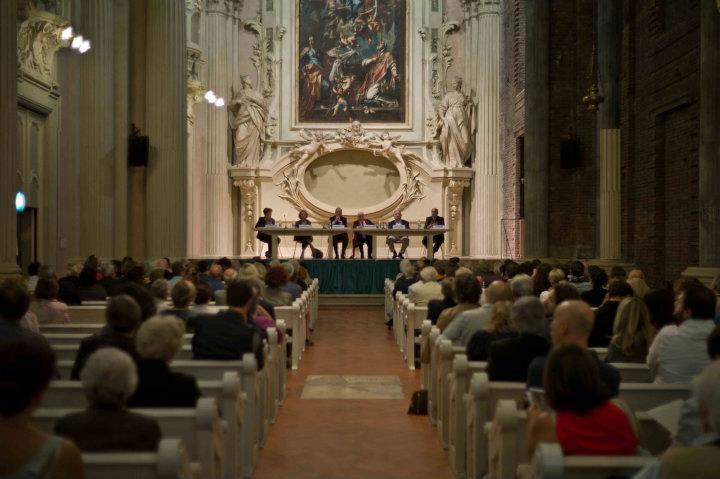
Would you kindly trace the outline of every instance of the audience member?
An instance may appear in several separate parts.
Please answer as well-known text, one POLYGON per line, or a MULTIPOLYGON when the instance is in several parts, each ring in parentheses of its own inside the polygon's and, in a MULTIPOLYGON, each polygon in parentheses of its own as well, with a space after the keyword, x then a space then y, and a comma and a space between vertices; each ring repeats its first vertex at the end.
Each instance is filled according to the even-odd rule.
POLYGON ((443 311, 438 318, 437 325, 440 331, 445 331, 448 325, 452 323, 456 317, 466 311, 478 308, 480 297, 482 291, 480 285, 472 272, 463 269, 464 271, 456 275, 451 284, 452 288, 452 293, 457 304, 443 311))
POLYGON ((184 323, 180 320, 172 316, 157 316, 144 321, 136 333, 135 344, 138 358, 137 369, 139 380, 137 389, 128 401, 128 407, 182 407, 191 408, 195 406, 200 393, 196 378, 182 373, 171 371, 169 366, 182 347, 185 330, 184 323))
POLYGON ((533 294, 539 297, 545 291, 550 289, 551 285, 549 275, 552 269, 552 265, 545 263, 540 263, 534 270, 532 275, 533 283, 533 294))
POLYGON ((112 261, 101 263, 100 271, 102 276, 99 282, 100 285, 105 289, 107 296, 113 296, 116 294, 116 290, 121 283, 117 276, 117 267, 112 261))
POLYGON ((134 299, 126 295, 119 295, 109 299, 105 312, 106 325, 100 332, 85 338, 81 341, 71 373, 71 379, 78 379, 88 357, 97 350, 104 347, 113 347, 123 350, 135 358, 135 350, 133 333, 141 321, 141 309, 134 299))
POLYGON ((650 289, 644 279, 637 277, 630 277, 627 282, 633 290, 635 296, 641 299, 643 299, 650 289))
POLYGON ((650 347, 647 358, 647 363, 655 377, 655 382, 674 383, 688 383, 695 376, 699 374, 709 361, 706 352, 706 341, 714 327, 715 304, 716 300, 714 293, 704 285, 690 285, 680 296, 682 322, 675 332, 671 334, 658 334, 650 347))
POLYGON ((663 288, 650 290, 643 299, 649 311, 651 322, 656 330, 660 331, 667 326, 675 326, 674 307, 674 297, 672 288, 667 287, 663 288))
MULTIPOLYGON (((225 286, 221 279, 223 274, 222 266, 214 262, 208 269, 206 273, 201 268, 201 272, 199 276, 199 281, 203 282, 209 286, 213 292, 219 290, 224 289, 225 286)), ((204 261, 200 263, 205 264, 204 261)))
POLYGON ((511 260, 507 260, 500 268, 502 281, 508 281, 518 274, 520 273, 520 268, 517 262, 511 260))
POLYGON ((256 357, 259 371, 264 366, 261 335, 258 329, 246 320, 250 312, 255 311, 257 298, 252 283, 240 280, 228 285, 227 292, 228 310, 220 312, 213 316, 208 316, 198 323, 192 342, 194 359, 240 360, 244 353, 254 353, 256 357))
POLYGON ((160 312, 164 310, 168 309, 167 301, 170 294, 170 288, 169 281, 163 278, 159 278, 152 282, 150 288, 150 292, 153 298, 156 310, 156 311, 160 312))
POLYGON ((452 279, 446 279, 441 282, 441 291, 443 298, 441 299, 433 299, 428 302, 427 309, 428 307, 427 317, 433 325, 437 324, 438 319, 441 313, 445 310, 453 307, 457 304, 454 298, 453 281, 452 279))
POLYGON ((209 304, 212 298, 213 293, 209 286, 203 282, 199 282, 196 286, 196 295, 191 309, 196 315, 213 314, 216 312, 209 304))
POLYGON ((629 272, 627 276, 627 280, 628 282, 632 279, 640 279, 645 280, 645 276, 643 271, 639 269, 634 269, 629 272))
MULTIPOLYGON (((553 347, 559 347, 568 344, 574 344, 583 348, 588 349, 588 339, 593 328, 594 317, 592 309, 583 301, 576 299, 565 301, 558 306, 555 313, 555 317, 550 326, 550 335, 553 347)), ((593 350, 589 350, 590 355, 598 366, 601 380, 605 385, 610 395, 615 398, 619 392, 620 375, 616 368, 602 361, 593 350)), ((534 359, 528 368, 527 384, 530 388, 541 388, 543 384, 543 378, 546 361, 546 357, 539 357, 534 359)))
POLYGON ((452 321, 442 332, 444 336, 452 341, 456 344, 467 346, 470 340, 475 333, 485 328, 490 316, 493 304, 499 301, 512 301, 513 297, 512 292, 508 283, 501 281, 495 281, 484 291, 484 305, 463 312, 455 317, 452 321))
POLYGON ((393 292, 393 297, 396 297, 398 291, 408 295, 408 290, 411 285, 418 281, 415 269, 409 259, 403 259, 399 264, 400 273, 395 280, 393 292))
POLYGON ((172 308, 167 309, 160 311, 160 315, 168 315, 175 316, 183 321, 188 332, 193 332, 196 325, 198 313, 190 308, 196 297, 197 291, 196 287, 190 281, 184 280, 176 283, 171 292, 172 308))
POLYGON ((157 311, 155 302, 149 290, 145 287, 136 283, 128 282, 121 286, 116 290, 116 294, 123 295, 127 295, 133 298, 139 306, 141 311, 141 322, 155 315, 157 311))
POLYGON ((610 271, 609 278, 609 283, 616 280, 625 281, 627 280, 627 273, 625 269, 621 266, 613 266, 610 271))
POLYGON ((623 299, 620 303, 615 317, 612 336, 606 358, 606 362, 620 362, 625 363, 629 362, 644 363, 647 357, 649 347, 654 337, 657 332, 650 322, 650 314, 642 299, 636 296, 623 299))
POLYGON ((576 287, 581 294, 592 289, 592 285, 585 276, 585 265, 580 261, 577 260, 570 262, 570 272, 568 276, 568 281, 576 287))
POLYGON ((39 262, 31 262, 27 268, 28 279, 27 280, 27 286, 30 293, 34 292, 37 283, 39 278, 39 272, 41 265, 39 262))
POLYGON ((30 309, 35 315, 40 324, 63 323, 69 323, 70 319, 67 306, 63 303, 58 301, 57 297, 59 290, 59 285, 56 279, 52 278, 41 278, 36 282, 35 294, 35 298, 30 305, 30 309))
POLYGON ((580 294, 575 285, 567 281, 563 280, 555 284, 543 305, 547 316, 551 318, 553 317, 556 307, 565 301, 569 300, 580 299, 580 294))
POLYGON ((532 296, 534 293, 534 284, 532 279, 528 274, 522 273, 513 277, 509 282, 513 295, 515 299, 526 296, 532 296))
POLYGON ((9 278, 3 281, 0 285, 0 337, 4 334, 19 333, 18 328, 35 333, 39 333, 39 323, 35 314, 29 310, 30 304, 30 297, 25 280, 19 278, 9 278))
POLYGON ((300 298, 302 294, 302 289, 297 283, 297 279, 296 270, 294 266, 289 262, 285 262, 282 266, 286 269, 288 276, 288 281, 281 288, 282 290, 287 292, 291 294, 293 300, 300 298))
POLYGON ((595 312, 595 320, 594 327, 589 340, 589 347, 608 347, 613 333, 613 328, 615 317, 620 301, 625 298, 633 296, 634 292, 627 282, 619 280, 610 281, 608 288, 607 299, 595 312))
POLYGON ((438 272, 435 267, 431 266, 423 268, 420 272, 420 281, 416 282, 409 287, 408 292, 408 300, 418 306, 426 306, 431 299, 442 299, 441 285, 438 282, 438 272))
POLYGON ((81 299, 78 292, 79 282, 79 275, 82 270, 82 265, 74 265, 68 270, 68 274, 58 280, 59 286, 58 299, 68 305, 81 305, 81 299))
POLYGON ((535 405, 531 405, 528 411, 528 451, 531 457, 540 442, 559 442, 565 455, 634 455, 639 441, 625 412, 609 400, 610 396, 601 380, 597 362, 584 347, 574 344, 565 344, 554 349, 549 356, 545 367, 543 385, 547 404, 554 413, 543 412, 535 405))
MULTIPOLYGON (((41 336, 32 334, 7 335, 0 325, 0 445, 0 478, 25 478, 84 479, 84 469, 79 450, 70 442, 48 434, 33 426, 32 414, 42 403, 43 395, 56 371, 56 363, 53 351, 41 336)), ((5 291, 5 283, 0 289, 0 313, 14 317, 19 316, 18 302, 10 303, 12 291, 5 291), (5 309, 12 305, 14 310, 5 309)))
POLYGON ((133 451, 156 451, 161 437, 161 433, 158 423, 153 419, 129 411, 126 406, 126 402, 136 389, 138 380, 135 363, 130 355, 119 349, 111 347, 104 347, 91 354, 81 372, 81 378, 88 406, 84 411, 70 414, 60 419, 55 426, 55 433, 72 440, 83 452, 133 451))
POLYGON ((169 284, 169 288, 172 289, 177 282, 183 279, 183 275, 185 268, 184 262, 180 261, 174 261, 171 266, 171 271, 172 275, 170 279, 168 280, 169 284))
POLYGON ((548 279, 550 284, 549 288, 544 291, 540 293, 539 297, 541 301, 545 304, 552 291, 557 284, 562 281, 566 281, 566 276, 563 270, 558 268, 554 268, 549 272, 548 279))
MULTIPOLYGON (((293 296, 282 288, 289 281, 289 277, 285 268, 282 265, 270 266, 265 277, 265 286, 262 290, 262 295, 265 300, 274 306, 290 306, 294 301, 293 296)), ((229 296, 228 303, 229 305, 229 296)))
POLYGON ((580 294, 581 299, 585 301, 592 307, 597 308, 604 302, 607 292, 608 277, 604 270, 598 266, 593 265, 588 268, 588 274, 593 287, 589 290, 585 291, 580 294))
POLYGON ((543 335, 544 331, 544 309, 539 299, 532 296, 526 296, 516 300, 512 307, 511 314, 511 320, 519 333, 517 337, 496 341, 490 345, 487 369, 490 381, 526 381, 528 373, 528 367, 534 358, 546 355, 549 349, 549 344, 543 335))
POLYGON ((470 361, 487 361, 491 344, 497 341, 510 338, 517 337, 518 333, 513 326, 511 320, 511 315, 512 301, 497 301, 492 306, 489 318, 484 328, 476 332, 471 338, 467 345, 467 356, 470 361))

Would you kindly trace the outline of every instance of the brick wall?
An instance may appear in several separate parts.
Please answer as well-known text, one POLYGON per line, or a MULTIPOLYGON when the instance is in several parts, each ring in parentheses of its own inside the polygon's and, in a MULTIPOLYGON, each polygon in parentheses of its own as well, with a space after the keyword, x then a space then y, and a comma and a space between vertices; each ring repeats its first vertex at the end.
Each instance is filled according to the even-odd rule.
POLYGON ((643 0, 625 3, 624 15, 621 124, 622 146, 622 238, 623 256, 645 270, 651 283, 657 285, 664 280, 672 280, 689 265, 696 265, 698 260, 698 167, 699 19, 698 0, 643 0))

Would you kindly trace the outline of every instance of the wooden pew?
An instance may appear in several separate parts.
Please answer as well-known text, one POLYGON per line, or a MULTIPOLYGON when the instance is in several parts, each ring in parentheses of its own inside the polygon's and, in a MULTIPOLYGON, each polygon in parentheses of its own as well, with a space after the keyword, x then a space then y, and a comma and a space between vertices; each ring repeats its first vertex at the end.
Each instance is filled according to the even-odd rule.
POLYGON ((384 321, 386 321, 392 317, 394 306, 394 299, 392 295, 392 291, 394 288, 394 282, 387 277, 384 282, 384 321))
POLYGON ((663 404, 666 404, 679 399, 686 400, 692 395, 691 384, 667 384, 645 383, 630 383, 620 382, 619 398, 623 400, 633 411, 647 411, 663 404))
POLYGON ((647 365, 643 363, 609 363, 616 368, 617 368, 620 373, 622 383, 650 383, 654 381, 647 365))
POLYGON ((525 383, 503 382, 490 382, 486 373, 477 372, 472 375, 469 393, 465 395, 466 423, 466 464, 465 469, 468 478, 478 478, 484 476, 488 470, 488 440, 486 425, 492 419, 500 400, 506 399, 516 402, 525 398, 525 383))
MULTIPOLYGON (((58 360, 74 360, 77 354, 79 344, 53 344, 51 346, 58 360)), ((191 344, 184 344, 175 359, 184 360, 191 360, 193 355, 191 344)))
POLYGON ((654 459, 653 457, 631 456, 564 456, 559 444, 541 443, 536 450, 531 465, 523 471, 521 477, 526 478, 542 477, 546 479, 604 479, 608 477, 631 477, 654 459))
POLYGON ((427 306, 417 306, 413 303, 409 303, 404 317, 405 323, 404 327, 405 349, 405 356, 409 370, 415 370, 415 345, 420 343, 421 338, 415 336, 415 329, 421 329, 423 324, 427 317, 427 306))
POLYGON ((200 479, 200 471, 189 462, 187 452, 181 440, 174 438, 163 438, 160 442, 157 452, 125 452, 83 453, 82 457, 86 479, 200 479))
MULTIPOLYGON (((153 418, 159 422, 163 437, 174 437, 179 438, 187 445, 188 451, 193 461, 199 463, 202 477, 215 478, 226 477, 222 458, 224 451, 224 428, 219 419, 217 407, 214 398, 201 398, 195 408, 133 409, 133 411, 153 418), (215 446, 222 444, 222 449, 216 451, 215 446), (217 442, 214 438, 221 438, 217 442)), ((37 409, 33 415, 33 421, 36 426, 47 432, 52 432, 57 421, 66 415, 80 411, 82 409, 37 409)))
MULTIPOLYGON (((59 345, 68 345, 78 347, 80 343, 83 339, 91 334, 83 333, 43 333, 43 335, 50 345, 52 347, 59 345)), ((183 340, 184 344, 191 345, 192 341, 192 334, 185 334, 183 340)))
MULTIPOLYGON (((432 325, 431 321, 426 319, 422 322, 421 331, 420 341, 421 345, 424 344, 430 345, 432 325)), ((430 362, 423 363, 421 358, 421 385, 422 389, 428 390, 430 382, 430 362)), ((439 329, 438 332, 439 335, 439 329)))

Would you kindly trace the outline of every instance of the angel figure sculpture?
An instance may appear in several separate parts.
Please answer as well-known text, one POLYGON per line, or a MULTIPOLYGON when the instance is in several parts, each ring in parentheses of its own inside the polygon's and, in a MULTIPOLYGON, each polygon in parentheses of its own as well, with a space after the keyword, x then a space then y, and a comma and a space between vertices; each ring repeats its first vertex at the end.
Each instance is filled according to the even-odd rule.
POLYGON ((306 130, 301 130, 299 134, 305 140, 309 142, 304 145, 299 145, 289 152, 290 156, 297 159, 299 164, 313 157, 321 155, 327 151, 327 148, 325 143, 329 138, 325 133, 319 132, 314 132, 306 130))
POLYGON ((372 152, 375 156, 383 156, 391 160, 394 158, 399 164, 404 164, 403 157, 404 149, 404 145, 400 145, 396 146, 395 143, 401 136, 391 136, 388 132, 384 132, 374 140, 370 141, 370 145, 380 147, 377 149, 373 149, 372 152))

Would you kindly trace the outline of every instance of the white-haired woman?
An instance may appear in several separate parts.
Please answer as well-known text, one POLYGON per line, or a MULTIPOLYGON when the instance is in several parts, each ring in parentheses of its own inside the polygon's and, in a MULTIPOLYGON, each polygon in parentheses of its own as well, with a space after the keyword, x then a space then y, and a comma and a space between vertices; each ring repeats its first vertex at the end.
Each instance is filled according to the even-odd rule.
POLYGON ((420 277, 421 281, 414 284, 409 287, 408 292, 409 300, 417 306, 426 306, 430 300, 437 299, 442 299, 442 287, 438 281, 439 275, 437 270, 431 266, 423 268, 420 272, 420 277))
POLYGON ((86 411, 66 415, 55 424, 55 433, 71 440, 83 451, 89 452, 108 451, 156 451, 161 437, 161 432, 158 423, 153 419, 129 411, 126 406, 126 402, 136 389, 138 379, 135 364, 129 354, 116 348, 102 348, 93 353, 89 358, 80 375, 88 404, 86 411))
POLYGON ((200 394, 196 378, 182 373, 171 371, 169 366, 182 347, 185 328, 181 320, 173 316, 156 316, 144 322, 138 330, 135 337, 136 349, 139 359, 137 366, 139 379, 138 386, 134 394, 128 401, 128 407, 182 407, 189 408, 194 407, 200 394))
MULTIPOLYGON (((408 294, 409 288, 412 284, 416 283, 418 279, 415 268, 409 259, 402 259, 399 266, 400 272, 397 276, 394 283, 394 287, 392 292, 393 298, 397 296, 397 292, 401 292, 404 294, 408 294)), ((384 324, 391 330, 393 322, 392 316, 384 324)))

